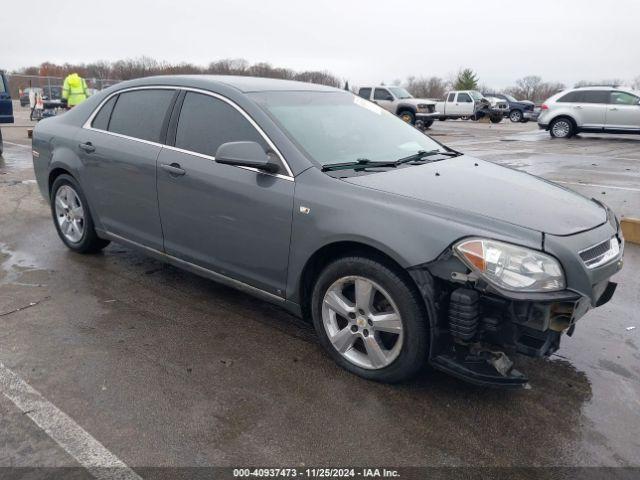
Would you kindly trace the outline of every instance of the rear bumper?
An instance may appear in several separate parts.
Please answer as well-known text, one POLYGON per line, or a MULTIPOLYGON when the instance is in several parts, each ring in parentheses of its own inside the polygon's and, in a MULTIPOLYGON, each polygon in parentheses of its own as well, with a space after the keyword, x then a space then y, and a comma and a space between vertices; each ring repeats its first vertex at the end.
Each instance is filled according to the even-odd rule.
POLYGON ((523 112, 523 118, 529 120, 533 121, 537 120, 540 114, 540 110, 527 110, 523 112))

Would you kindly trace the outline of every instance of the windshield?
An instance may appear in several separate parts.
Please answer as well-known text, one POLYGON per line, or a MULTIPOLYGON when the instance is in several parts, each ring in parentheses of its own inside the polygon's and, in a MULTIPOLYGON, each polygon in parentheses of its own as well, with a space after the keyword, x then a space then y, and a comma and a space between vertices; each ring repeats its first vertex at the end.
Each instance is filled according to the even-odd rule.
POLYGON ((510 102, 517 102, 517 100, 513 96, 505 94, 506 95, 504 95, 506 99, 510 102))
POLYGON ((317 163, 324 166, 338 163, 353 162, 364 159, 372 161, 393 161, 420 151, 447 151, 444 147, 392 114, 370 102, 347 92, 261 92, 250 94, 294 141, 317 163))
POLYGON ((403 88, 399 87, 388 87, 389 90, 399 99, 404 99, 413 98, 413 97, 408 91, 403 88))
POLYGON ((482 99, 483 97, 483 96, 480 92, 471 90, 473 91, 471 91, 468 92, 471 97, 475 100, 477 101, 482 99))

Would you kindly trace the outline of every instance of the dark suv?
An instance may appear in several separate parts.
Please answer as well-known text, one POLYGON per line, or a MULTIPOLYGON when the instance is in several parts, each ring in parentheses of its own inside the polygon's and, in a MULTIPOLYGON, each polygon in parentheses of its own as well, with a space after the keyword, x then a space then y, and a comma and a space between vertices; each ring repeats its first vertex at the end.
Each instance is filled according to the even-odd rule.
POLYGON ((523 122, 527 122, 530 120, 536 121, 539 112, 535 107, 534 103, 526 100, 520 101, 511 95, 498 93, 482 93, 486 97, 494 97, 506 101, 509 106, 506 116, 514 123, 523 122))
MULTIPOLYGON (((0 124, 12 123, 14 122, 12 101, 9 88, 8 82, 3 72, 0 72, 0 124)), ((3 147, 2 132, 0 128, 0 156, 3 152, 3 147)))

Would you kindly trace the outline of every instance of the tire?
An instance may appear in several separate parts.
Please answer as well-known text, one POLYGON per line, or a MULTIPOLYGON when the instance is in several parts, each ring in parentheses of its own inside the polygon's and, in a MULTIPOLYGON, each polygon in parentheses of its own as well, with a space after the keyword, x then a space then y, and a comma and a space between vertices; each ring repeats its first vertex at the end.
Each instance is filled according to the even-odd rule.
POLYGON ((80 253, 96 253, 108 245, 109 241, 98 237, 95 231, 94 224, 86 198, 81 188, 74 178, 66 174, 57 177, 52 185, 50 201, 52 217, 59 236, 65 245, 73 251, 80 253))
POLYGON ((358 256, 339 258, 326 267, 319 276, 314 286, 311 301, 311 306, 313 322, 321 344, 338 365, 350 372, 369 380, 388 383, 405 381, 415 375, 425 364, 428 352, 428 324, 423 304, 418 292, 398 269, 369 258, 358 256), (370 285, 373 296, 361 295, 361 299, 372 298, 370 302, 355 302, 357 291, 367 293, 366 285, 370 285), (377 317, 379 321, 381 312, 387 313, 385 325, 371 322, 377 317), (390 313, 395 315, 395 320, 391 320, 390 313), (345 302, 335 302, 335 297, 345 302), (334 310, 331 305, 339 305, 334 310), (343 354, 338 348, 345 349, 343 354))
POLYGON ((445 121, 448 119, 445 117, 439 117, 438 120, 441 121, 445 121))
POLYGON ((434 120, 423 121, 423 127, 425 130, 430 128, 433 125, 434 121, 434 120))
POLYGON ((415 123, 415 117, 414 113, 409 110, 406 110, 399 112, 398 115, 402 120, 409 124, 414 125, 415 123))
POLYGON ((491 115, 490 118, 490 122, 496 124, 501 122, 503 118, 503 116, 501 115, 491 115))
POLYGON ((523 121, 523 114, 520 110, 514 109, 509 114, 509 119, 514 123, 519 123, 523 121))
POLYGON ((554 138, 568 138, 575 134, 575 127, 573 121, 566 117, 560 117, 551 121, 549 125, 549 131, 550 135, 554 138))
POLYGON ((0 128, 0 157, 3 153, 3 142, 2 131, 0 128))

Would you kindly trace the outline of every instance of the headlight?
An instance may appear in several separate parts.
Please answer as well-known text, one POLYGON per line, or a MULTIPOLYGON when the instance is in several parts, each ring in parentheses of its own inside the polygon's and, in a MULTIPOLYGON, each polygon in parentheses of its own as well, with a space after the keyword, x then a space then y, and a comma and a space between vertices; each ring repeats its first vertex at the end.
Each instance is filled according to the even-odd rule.
POLYGON ((563 272, 559 262, 552 257, 541 252, 519 246, 486 239, 469 239, 455 245, 454 250, 459 258, 472 270, 478 273, 488 281, 496 286, 507 290, 525 292, 542 292, 564 290, 565 282, 563 272))

